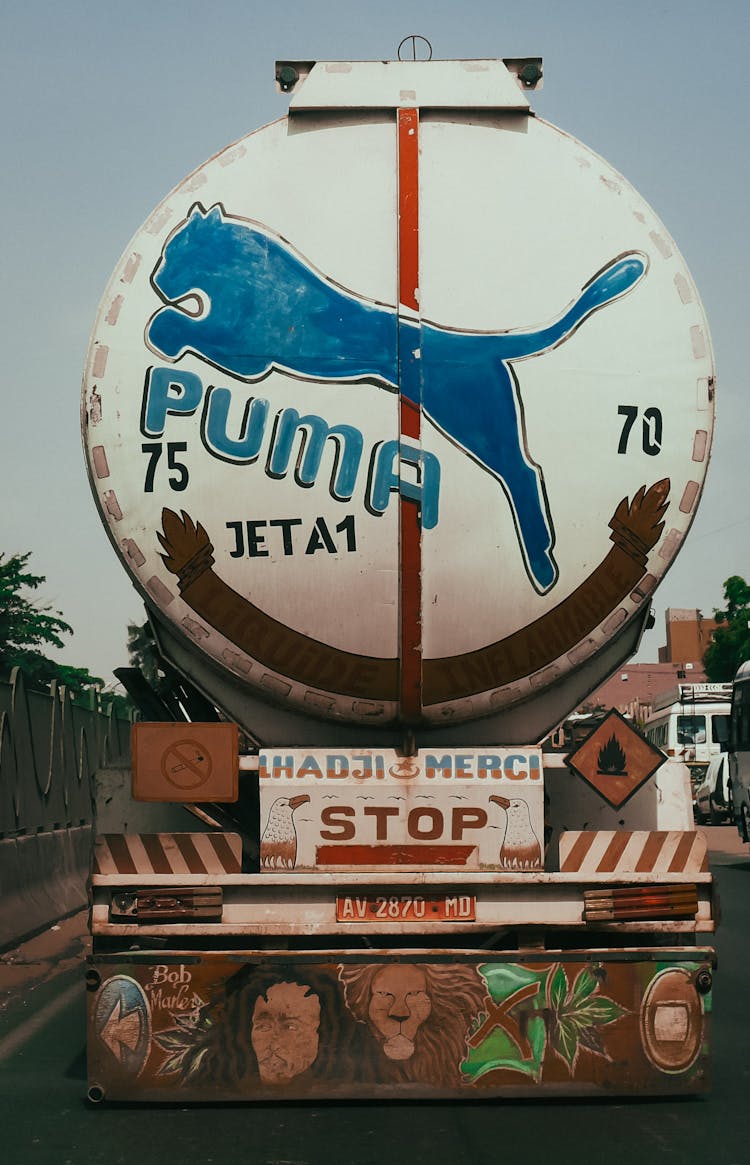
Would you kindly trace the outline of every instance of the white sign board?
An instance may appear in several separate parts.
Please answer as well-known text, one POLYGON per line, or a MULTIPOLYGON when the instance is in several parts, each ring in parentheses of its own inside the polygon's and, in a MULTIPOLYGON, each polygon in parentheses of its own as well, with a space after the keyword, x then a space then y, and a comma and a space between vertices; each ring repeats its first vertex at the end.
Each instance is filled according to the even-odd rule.
POLYGON ((293 750, 261 754, 259 766, 261 818, 261 872, 430 869, 535 871, 543 868, 544 840, 544 794, 541 750, 533 748, 453 753, 420 751, 415 757, 404 758, 389 750, 331 754, 293 750))

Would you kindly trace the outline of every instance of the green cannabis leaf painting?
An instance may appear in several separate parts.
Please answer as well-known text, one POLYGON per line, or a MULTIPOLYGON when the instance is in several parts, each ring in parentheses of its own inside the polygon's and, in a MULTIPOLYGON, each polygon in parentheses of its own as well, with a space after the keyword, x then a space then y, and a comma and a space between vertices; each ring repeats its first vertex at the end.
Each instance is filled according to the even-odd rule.
POLYGON ((582 968, 571 982, 565 969, 559 962, 540 968, 511 964, 485 964, 478 968, 486 983, 491 1002, 487 1010, 478 1016, 468 1035, 469 1053, 461 1066, 463 1074, 473 1083, 490 1072, 501 1069, 517 1072, 539 1082, 548 1050, 566 1063, 572 1077, 581 1050, 608 1059, 605 1029, 628 1012, 602 992, 596 966, 582 968))
POLYGON ((154 1041, 169 1054, 157 1071, 157 1075, 164 1075, 180 1071, 184 1080, 188 1080, 197 1072, 208 1051, 205 1041, 209 1035, 213 1025, 210 1017, 204 1013, 191 1012, 186 1014, 173 1013, 172 1017, 177 1026, 154 1034, 154 1041))

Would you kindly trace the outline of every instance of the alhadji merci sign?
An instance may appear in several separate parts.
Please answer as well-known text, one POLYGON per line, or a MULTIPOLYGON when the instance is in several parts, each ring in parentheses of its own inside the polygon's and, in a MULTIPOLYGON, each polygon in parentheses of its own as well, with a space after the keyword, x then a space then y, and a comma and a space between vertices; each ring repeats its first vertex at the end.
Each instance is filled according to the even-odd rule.
POLYGON ((543 774, 541 750, 524 748, 486 752, 419 753, 405 758, 390 750, 341 753, 307 752, 300 750, 261 754, 259 761, 261 824, 261 866, 262 872, 431 869, 536 871, 543 868, 544 833, 543 774))

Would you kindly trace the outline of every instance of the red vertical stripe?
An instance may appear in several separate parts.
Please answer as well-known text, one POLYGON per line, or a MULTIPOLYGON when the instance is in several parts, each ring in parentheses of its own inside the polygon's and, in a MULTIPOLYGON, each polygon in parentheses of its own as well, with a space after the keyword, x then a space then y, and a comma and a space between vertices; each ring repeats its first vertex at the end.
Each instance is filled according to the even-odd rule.
MULTIPOLYGON (((418 508, 414 500, 400 498, 400 657, 401 661, 400 712, 405 721, 413 722, 420 716, 422 703, 421 550, 421 533, 418 508)), ((419 285, 419 115, 417 109, 400 109, 398 113, 398 170, 399 214, 398 249, 399 317, 414 318, 411 314, 419 311, 418 291, 419 285)), ((421 414, 419 406, 402 398, 399 417, 400 435, 419 443, 421 438, 421 414)), ((399 344, 403 338, 403 331, 399 328, 399 344)), ((411 358, 411 354, 403 352, 403 358, 411 358)))
POLYGON ((419 310, 417 295, 419 284, 419 186, 418 177, 419 155, 419 117, 417 109, 400 109, 398 113, 399 197, 399 293, 400 303, 416 312, 419 310))

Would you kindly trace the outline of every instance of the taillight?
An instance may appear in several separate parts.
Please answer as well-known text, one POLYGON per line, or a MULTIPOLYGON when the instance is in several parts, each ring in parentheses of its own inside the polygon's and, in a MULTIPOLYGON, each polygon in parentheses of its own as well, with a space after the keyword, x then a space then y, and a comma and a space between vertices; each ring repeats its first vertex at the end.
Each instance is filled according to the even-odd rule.
POLYGON ((221 887, 201 887, 197 888, 169 887, 165 888, 125 891, 120 891, 113 894, 110 912, 110 920, 133 921, 141 924, 188 921, 220 922, 222 918, 223 896, 221 887))
POLYGON ((655 920, 661 919, 692 918, 698 913, 697 885, 693 884, 674 884, 670 885, 643 885, 627 887, 601 888, 584 891, 584 922, 655 920))

